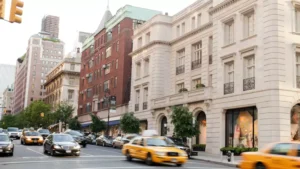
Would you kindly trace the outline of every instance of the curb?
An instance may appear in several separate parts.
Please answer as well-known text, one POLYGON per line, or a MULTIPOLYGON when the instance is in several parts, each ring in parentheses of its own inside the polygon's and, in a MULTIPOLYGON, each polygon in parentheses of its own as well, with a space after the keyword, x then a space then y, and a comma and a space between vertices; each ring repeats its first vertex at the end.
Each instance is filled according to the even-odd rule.
POLYGON ((211 160, 201 159, 191 157, 190 159, 195 160, 208 162, 222 165, 230 167, 234 167, 237 168, 238 164, 227 163, 215 161, 211 160))

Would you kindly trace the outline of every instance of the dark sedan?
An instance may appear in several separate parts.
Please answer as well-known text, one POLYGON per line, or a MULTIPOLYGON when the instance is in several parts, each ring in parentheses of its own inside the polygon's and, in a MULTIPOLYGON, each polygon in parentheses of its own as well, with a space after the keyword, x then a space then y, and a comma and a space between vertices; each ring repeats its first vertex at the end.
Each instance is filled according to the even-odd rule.
POLYGON ((40 129, 36 131, 40 133, 40 135, 44 138, 42 139, 46 139, 50 134, 50 131, 47 129, 40 129))
POLYGON ((12 141, 7 134, 3 133, 0 133, 0 154, 9 154, 7 155, 13 156, 14 150, 14 145, 12 141))
POLYGON ((101 145, 105 147, 106 146, 112 146, 113 139, 111 138, 113 137, 107 136, 101 135, 103 136, 98 137, 96 140, 96 145, 101 145))
POLYGON ((167 143, 173 145, 178 148, 182 150, 186 151, 186 152, 188 156, 189 159, 191 155, 191 150, 189 146, 188 146, 184 143, 183 139, 171 137, 166 137, 166 139, 167 143))
POLYGON ((60 155, 74 155, 79 156, 81 147, 80 146, 73 138, 73 137, 67 134, 52 134, 48 136, 44 143, 44 153, 46 154, 50 153, 51 156, 60 155))
POLYGON ((71 135, 78 144, 83 145, 81 146, 85 148, 87 144, 87 141, 85 137, 80 132, 72 130, 68 130, 64 133, 67 134, 71 135))
POLYGON ((112 145, 113 148, 122 148, 124 144, 126 144, 130 142, 130 140, 131 140, 135 137, 139 135, 136 134, 128 134, 123 137, 120 136, 113 140, 112 145))

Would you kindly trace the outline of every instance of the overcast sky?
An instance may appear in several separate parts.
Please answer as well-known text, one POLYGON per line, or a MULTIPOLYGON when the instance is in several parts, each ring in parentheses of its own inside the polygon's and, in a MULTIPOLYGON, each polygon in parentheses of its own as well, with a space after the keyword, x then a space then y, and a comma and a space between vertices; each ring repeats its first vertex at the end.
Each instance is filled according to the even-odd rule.
MULTIPOLYGON (((70 52, 76 35, 76 31, 94 32, 99 24, 103 14, 107 7, 107 0, 23 0, 24 4, 22 20, 23 20, 22 24, 11 23, 0 20, 0 64, 11 64, 15 65, 17 58, 23 55, 26 51, 28 39, 32 35, 39 32, 41 28, 41 21, 44 15, 47 14, 55 15, 60 17, 60 29, 59 38, 66 43, 65 53, 70 52)), ((110 9, 113 15, 115 14, 117 10, 127 4, 135 6, 158 10, 164 13, 167 12, 171 15, 175 14, 187 6, 196 1, 197 0, 110 0, 110 9)), ((6 0, 6 14, 5 18, 9 19, 9 13, 11 0, 6 0)))

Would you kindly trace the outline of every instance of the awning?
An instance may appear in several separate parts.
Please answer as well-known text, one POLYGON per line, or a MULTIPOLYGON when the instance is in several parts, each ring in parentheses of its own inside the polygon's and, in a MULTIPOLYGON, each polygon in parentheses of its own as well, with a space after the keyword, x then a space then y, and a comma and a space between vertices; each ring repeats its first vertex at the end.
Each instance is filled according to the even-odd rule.
POLYGON ((116 120, 112 121, 109 121, 109 126, 112 126, 120 124, 120 120, 116 120))
POLYGON ((91 126, 89 125, 93 123, 91 122, 84 122, 86 123, 81 123, 81 127, 85 128, 91 126))

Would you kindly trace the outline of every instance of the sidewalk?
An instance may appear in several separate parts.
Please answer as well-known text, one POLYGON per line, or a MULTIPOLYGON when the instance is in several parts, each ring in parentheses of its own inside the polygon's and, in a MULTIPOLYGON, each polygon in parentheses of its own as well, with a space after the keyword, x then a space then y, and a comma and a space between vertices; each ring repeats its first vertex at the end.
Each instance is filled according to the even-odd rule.
POLYGON ((227 156, 223 156, 215 154, 212 154, 204 152, 198 152, 198 156, 191 156, 191 159, 199 160, 215 163, 228 166, 232 167, 236 167, 239 162, 241 161, 241 157, 239 156, 234 156, 234 157, 233 161, 229 162, 227 160, 227 156))

